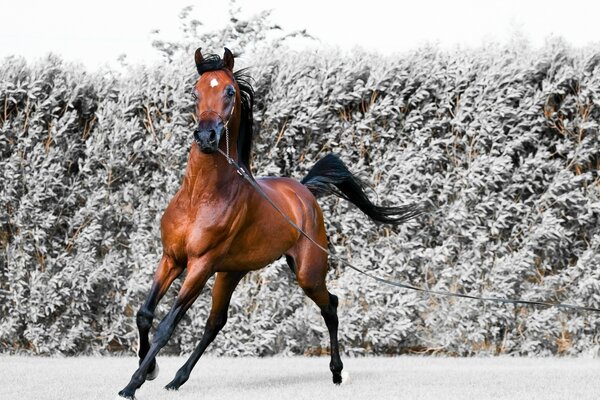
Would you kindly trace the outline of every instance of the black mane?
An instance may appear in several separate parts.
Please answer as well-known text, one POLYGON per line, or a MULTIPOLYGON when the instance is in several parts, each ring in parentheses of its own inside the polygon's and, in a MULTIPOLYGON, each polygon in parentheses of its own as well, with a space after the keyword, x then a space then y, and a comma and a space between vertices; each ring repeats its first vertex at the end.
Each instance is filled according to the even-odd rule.
MULTIPOLYGON (((234 72, 233 76, 240 90, 241 100, 241 113, 240 128, 237 141, 238 151, 238 158, 241 165, 251 174, 250 166, 253 135, 253 115, 252 113, 254 101, 254 90, 250 83, 251 78, 247 73, 247 68, 234 72)), ((214 53, 206 56, 201 63, 197 65, 197 69, 200 75, 206 72, 226 69, 223 59, 214 53)))

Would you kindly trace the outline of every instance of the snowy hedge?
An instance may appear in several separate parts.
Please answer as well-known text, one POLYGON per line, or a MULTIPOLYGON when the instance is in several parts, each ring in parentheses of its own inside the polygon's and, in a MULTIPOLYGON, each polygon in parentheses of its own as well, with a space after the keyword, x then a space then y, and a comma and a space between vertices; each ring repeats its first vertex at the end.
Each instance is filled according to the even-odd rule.
MULTIPOLYGON (((559 43, 535 51, 521 45, 443 52, 431 47, 392 57, 360 52, 315 51, 293 52, 278 45, 272 49, 256 46, 250 51, 239 40, 229 47, 243 53, 235 63, 250 67, 257 94, 255 117, 259 134, 254 161, 255 175, 284 175, 299 178, 326 152, 337 152, 358 175, 372 184, 372 197, 385 204, 416 202, 430 205, 428 213, 396 229, 375 225, 345 202, 332 198, 321 201, 335 252, 378 275, 434 289, 600 307, 600 48, 574 49, 559 43)), ((13 57, 0 63, 0 349, 4 352, 28 352, 42 354, 134 351, 136 344, 135 314, 147 292, 161 252, 158 223, 162 212, 180 184, 192 138, 193 125, 191 88, 196 76, 191 46, 180 48, 161 66, 129 68, 125 73, 106 71, 91 73, 53 57, 32 65, 13 57)), ((340 297, 340 341, 346 354, 444 353, 461 355, 510 353, 532 355, 598 353, 600 318, 595 314, 431 297, 381 285, 333 262, 328 279, 329 289, 340 297)), ((283 261, 246 277, 233 295, 229 323, 208 351, 230 355, 319 354, 328 350, 328 336, 317 308, 304 296, 283 261)), ((199 340, 210 305, 211 282, 176 331, 166 351, 188 353, 199 340)), ((159 306, 159 318, 170 307, 178 282, 159 306)), ((202 48, 220 52, 220 36, 202 48)), ((227 38, 244 36, 232 31, 227 38)))

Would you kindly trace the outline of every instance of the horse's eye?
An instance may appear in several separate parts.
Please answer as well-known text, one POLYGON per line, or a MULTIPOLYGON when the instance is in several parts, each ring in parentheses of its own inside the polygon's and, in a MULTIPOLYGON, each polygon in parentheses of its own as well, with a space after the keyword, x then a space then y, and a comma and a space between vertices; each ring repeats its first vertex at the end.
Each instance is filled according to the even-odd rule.
POLYGON ((228 86, 226 89, 226 95, 231 98, 232 97, 235 95, 235 90, 232 86, 228 86))
POLYGON ((192 91, 191 94, 194 100, 197 100, 198 98, 198 97, 195 91, 192 91))

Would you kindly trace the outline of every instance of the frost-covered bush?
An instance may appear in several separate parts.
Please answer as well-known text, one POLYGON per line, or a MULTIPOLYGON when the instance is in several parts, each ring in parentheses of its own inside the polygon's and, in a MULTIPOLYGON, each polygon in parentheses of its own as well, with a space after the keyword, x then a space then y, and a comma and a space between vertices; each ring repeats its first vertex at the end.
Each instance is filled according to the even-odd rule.
MULTIPOLYGON (((426 214, 398 228, 376 226, 346 202, 333 198, 322 200, 332 247, 338 254, 376 274, 430 288, 485 295, 600 306, 600 131, 600 49, 574 50, 561 43, 535 51, 519 46, 443 52, 431 47, 390 58, 365 52, 350 54, 333 51, 291 52, 281 45, 263 46, 241 42, 244 21, 236 21, 223 36, 205 36, 204 50, 220 52, 222 43, 242 54, 235 64, 251 67, 257 94, 255 117, 259 135, 254 154, 255 174, 302 177, 318 158, 331 151, 340 154, 352 170, 372 185, 371 197, 384 204, 415 202, 430 205, 426 214)), ((137 338, 134 314, 146 295, 161 252, 158 219, 180 184, 191 142, 194 120, 190 90, 196 77, 192 42, 176 45, 156 44, 168 57, 161 66, 131 68, 122 74, 105 71, 91 74, 53 57, 33 65, 11 57, 0 64, 0 347, 4 352, 65 353, 133 351, 137 338)), ((390 354, 424 352, 458 354, 576 354, 599 351, 599 317, 595 314, 431 297, 384 286, 333 262, 327 284, 340 298, 340 342, 348 354, 390 354)), ((228 323, 209 351, 226 355, 317 354, 327 351, 328 335, 317 308, 302 293, 289 270, 280 262, 245 277, 233 296, 228 323)), ((189 352, 200 338, 209 307, 211 282, 179 326, 167 350, 174 353, 189 352)), ((163 316, 178 288, 177 282, 157 310, 163 316)))

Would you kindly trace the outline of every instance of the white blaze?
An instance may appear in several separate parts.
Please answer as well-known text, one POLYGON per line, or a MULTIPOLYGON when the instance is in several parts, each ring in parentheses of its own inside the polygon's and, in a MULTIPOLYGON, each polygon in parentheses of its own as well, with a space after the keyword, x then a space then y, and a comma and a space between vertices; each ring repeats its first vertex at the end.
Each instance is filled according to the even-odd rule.
POLYGON ((219 83, 214 77, 210 82, 210 86, 213 87, 217 86, 219 83))

